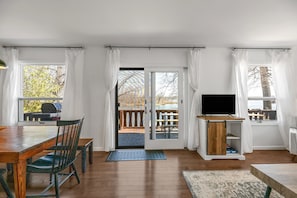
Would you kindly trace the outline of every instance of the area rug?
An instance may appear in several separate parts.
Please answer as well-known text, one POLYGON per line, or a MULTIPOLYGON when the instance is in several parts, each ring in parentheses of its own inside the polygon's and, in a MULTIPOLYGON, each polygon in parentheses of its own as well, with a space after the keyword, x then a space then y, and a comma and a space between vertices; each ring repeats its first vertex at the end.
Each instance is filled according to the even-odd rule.
POLYGON ((166 160, 166 157, 163 151, 157 150, 152 150, 134 149, 124 149, 122 150, 118 150, 110 152, 108 156, 106 161, 119 161, 138 160, 166 160))
MULTIPOLYGON (((261 181, 254 176, 248 171, 242 170, 237 170, 219 171, 183 171, 183 175, 189 188, 194 198, 249 198, 260 198, 264 197, 267 185, 261 181)), ((280 194, 273 190, 272 190, 270 198, 284 198, 280 194)))

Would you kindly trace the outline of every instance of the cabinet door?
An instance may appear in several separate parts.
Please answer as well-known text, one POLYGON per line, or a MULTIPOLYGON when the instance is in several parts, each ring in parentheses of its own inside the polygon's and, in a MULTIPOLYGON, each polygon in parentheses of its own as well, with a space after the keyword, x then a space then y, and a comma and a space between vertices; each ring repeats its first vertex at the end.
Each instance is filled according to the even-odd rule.
POLYGON ((210 155, 226 155, 226 123, 224 122, 208 122, 208 126, 207 145, 207 154, 210 155))

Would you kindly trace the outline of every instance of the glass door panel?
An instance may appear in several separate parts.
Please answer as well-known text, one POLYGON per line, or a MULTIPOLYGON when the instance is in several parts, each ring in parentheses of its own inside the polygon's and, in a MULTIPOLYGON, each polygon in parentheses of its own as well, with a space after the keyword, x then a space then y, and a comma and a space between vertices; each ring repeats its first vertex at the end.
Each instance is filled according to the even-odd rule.
POLYGON ((144 148, 144 99, 144 69, 121 69, 119 73, 118 79, 117 92, 117 109, 118 117, 117 124, 118 128, 116 136, 116 148, 144 148))
POLYGON ((146 118, 146 125, 145 148, 148 149, 160 149, 165 148, 170 149, 179 148, 183 148, 183 139, 182 120, 183 116, 182 112, 182 72, 179 70, 157 71, 149 70, 145 70, 145 80, 146 84, 145 88, 146 102, 145 106, 146 118))

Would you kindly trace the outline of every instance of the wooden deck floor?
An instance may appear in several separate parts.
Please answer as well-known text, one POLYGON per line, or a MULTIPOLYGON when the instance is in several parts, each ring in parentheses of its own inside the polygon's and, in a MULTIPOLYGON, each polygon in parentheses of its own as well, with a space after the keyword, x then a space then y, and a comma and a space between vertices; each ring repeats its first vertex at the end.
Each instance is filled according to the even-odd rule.
POLYGON ((145 132, 144 128, 138 128, 140 129, 134 128, 125 128, 127 129, 122 129, 117 132, 122 133, 144 133, 145 132))
MULTIPOLYGON (((92 165, 87 165, 87 170, 85 174, 81 174, 80 163, 80 157, 78 157, 77 166, 81 180, 81 184, 76 184, 75 178, 64 184, 61 189, 61 198, 80 198, 84 197, 93 198, 140 198, 144 197, 149 198, 190 198, 191 195, 182 175, 182 170, 217 170, 240 169, 249 169, 251 163, 288 163, 292 162, 292 156, 286 151, 256 151, 252 154, 246 154, 246 160, 242 161, 236 160, 220 160, 204 161, 195 151, 181 150, 165 150, 167 160, 141 161, 105 162, 108 153, 104 152, 94 152, 94 161, 92 165)), ((42 182, 46 181, 46 177, 34 176, 32 180, 32 184, 28 190, 31 191, 42 185, 42 182)))

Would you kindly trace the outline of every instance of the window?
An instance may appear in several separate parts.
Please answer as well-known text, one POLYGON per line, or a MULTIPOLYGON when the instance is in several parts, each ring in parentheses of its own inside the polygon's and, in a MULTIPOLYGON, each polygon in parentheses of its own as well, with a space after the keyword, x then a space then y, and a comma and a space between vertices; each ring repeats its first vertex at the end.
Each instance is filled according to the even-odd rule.
POLYGON ((29 123, 38 124, 43 124, 49 121, 54 121, 60 119, 60 116, 62 108, 62 98, 64 90, 65 78, 65 65, 37 64, 24 64, 20 66, 22 67, 21 74, 22 79, 21 81, 22 95, 19 99, 19 122, 27 124, 29 123))
POLYGON ((277 120, 276 113, 276 100, 275 93, 272 81, 272 68, 268 65, 249 65, 248 72, 248 110, 250 120, 256 121, 277 120))

